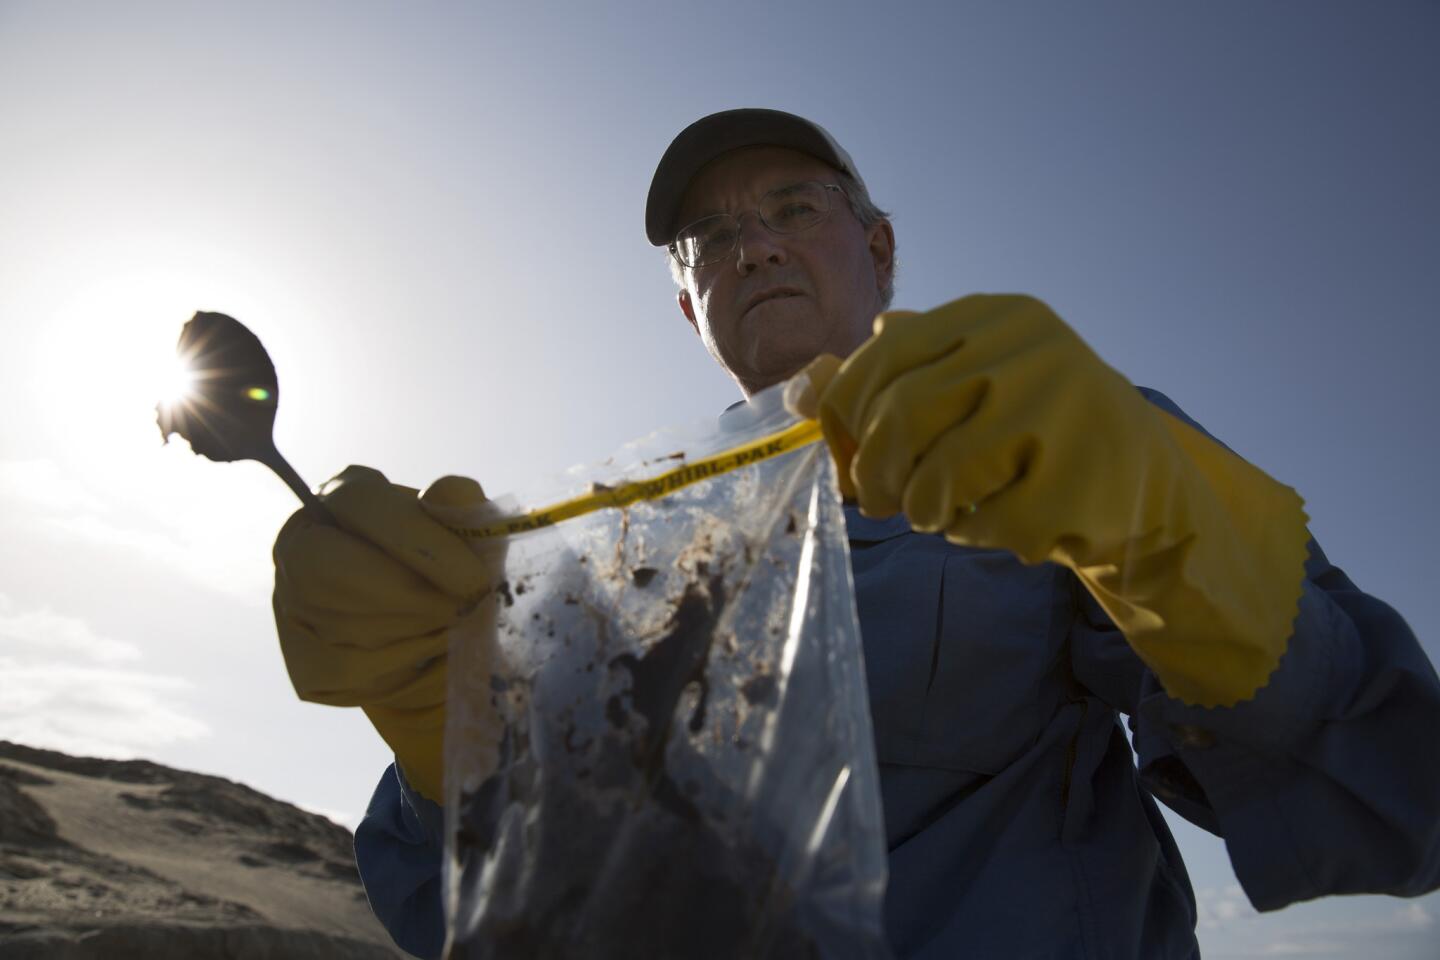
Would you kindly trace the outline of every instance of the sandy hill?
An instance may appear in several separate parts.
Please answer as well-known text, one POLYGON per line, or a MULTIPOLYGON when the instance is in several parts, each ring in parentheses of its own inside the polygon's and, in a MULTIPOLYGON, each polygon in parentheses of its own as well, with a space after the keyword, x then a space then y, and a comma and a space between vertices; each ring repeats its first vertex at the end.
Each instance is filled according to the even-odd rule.
POLYGON ((353 863, 350 831, 329 821, 225 779, 172 769, 151 762, 90 759, 0 741, 0 956, 9 960, 129 960, 234 960, 404 957, 371 915, 353 863))

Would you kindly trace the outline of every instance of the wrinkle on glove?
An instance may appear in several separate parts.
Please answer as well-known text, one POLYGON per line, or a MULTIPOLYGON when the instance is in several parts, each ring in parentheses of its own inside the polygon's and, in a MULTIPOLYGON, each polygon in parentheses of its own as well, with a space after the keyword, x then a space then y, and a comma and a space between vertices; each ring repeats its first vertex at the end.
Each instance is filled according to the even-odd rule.
POLYGON ((1303 587, 1308 531, 1299 494, 1151 404, 1042 302, 1025 296, 970 296, 923 314, 894 312, 877 317, 874 335, 842 364, 834 357, 819 357, 787 394, 793 410, 819 419, 842 478, 842 492, 856 500, 865 515, 883 517, 902 511, 916 531, 940 532, 957 545, 1008 549, 1027 563, 1056 562, 1073 570, 1172 696, 1191 705, 1228 706, 1254 696, 1277 666, 1291 634, 1303 587))
POLYGON ((304 700, 336 706, 360 706, 395 754, 411 784, 426 798, 439 802, 443 795, 443 747, 449 635, 457 623, 485 615, 477 601, 491 592, 503 569, 503 555, 488 545, 478 553, 431 516, 432 511, 486 503, 480 484, 466 478, 442 477, 421 498, 415 489, 392 484, 377 470, 352 466, 324 486, 320 496, 340 526, 315 523, 302 509, 289 518, 273 547, 276 576, 273 604, 282 652, 297 695, 304 700))

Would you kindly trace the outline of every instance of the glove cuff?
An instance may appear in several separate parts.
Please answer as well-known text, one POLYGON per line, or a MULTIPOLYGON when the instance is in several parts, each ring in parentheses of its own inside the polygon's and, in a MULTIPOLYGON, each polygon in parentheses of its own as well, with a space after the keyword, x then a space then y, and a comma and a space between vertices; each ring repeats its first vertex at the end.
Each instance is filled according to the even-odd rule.
POLYGON ((1185 704, 1208 707, 1229 706, 1254 697, 1278 666, 1292 635, 1303 591, 1309 534, 1301 496, 1165 411, 1155 409, 1179 462, 1176 470, 1152 470, 1144 494, 1149 532, 1125 543, 1120 556, 1083 566, 1067 562, 1169 693, 1185 704))
POLYGON ((443 805, 443 745, 446 709, 442 706, 419 710, 367 705, 362 708, 376 730, 391 749, 408 782, 417 793, 431 801, 443 805))

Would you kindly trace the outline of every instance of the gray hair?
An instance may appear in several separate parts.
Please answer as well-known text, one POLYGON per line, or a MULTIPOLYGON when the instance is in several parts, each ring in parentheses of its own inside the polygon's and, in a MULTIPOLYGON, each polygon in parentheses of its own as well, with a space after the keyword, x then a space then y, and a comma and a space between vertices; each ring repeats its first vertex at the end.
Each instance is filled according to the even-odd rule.
MULTIPOLYGON (((872 199, 863 183, 843 172, 835 171, 836 182, 842 189, 852 211, 862 227, 867 229, 878 222, 891 220, 891 215, 877 206, 872 199)), ((678 287, 685 288, 685 268, 666 246, 665 255, 671 275, 678 287)), ((894 298, 894 271, 893 266, 890 280, 881 292, 880 311, 888 310, 894 298)))

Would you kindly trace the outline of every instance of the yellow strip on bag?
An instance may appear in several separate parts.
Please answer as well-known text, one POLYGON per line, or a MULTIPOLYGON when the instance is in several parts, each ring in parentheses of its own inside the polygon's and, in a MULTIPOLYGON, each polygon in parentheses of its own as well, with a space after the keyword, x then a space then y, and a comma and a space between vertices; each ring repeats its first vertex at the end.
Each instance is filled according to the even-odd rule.
POLYGON ((602 509, 624 507, 639 501, 659 499, 695 483, 777 456, 818 441, 822 435, 818 421, 804 419, 794 425, 755 441, 670 470, 651 478, 626 482, 613 487, 599 487, 589 493, 519 515, 503 518, 479 527, 450 527, 454 532, 466 538, 479 539, 516 534, 545 527, 602 509))

